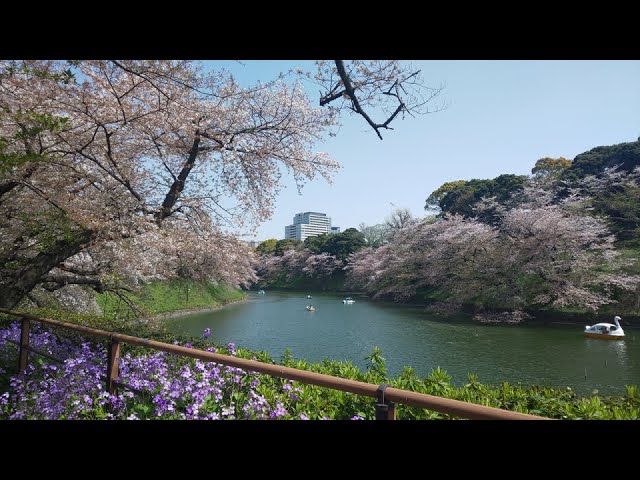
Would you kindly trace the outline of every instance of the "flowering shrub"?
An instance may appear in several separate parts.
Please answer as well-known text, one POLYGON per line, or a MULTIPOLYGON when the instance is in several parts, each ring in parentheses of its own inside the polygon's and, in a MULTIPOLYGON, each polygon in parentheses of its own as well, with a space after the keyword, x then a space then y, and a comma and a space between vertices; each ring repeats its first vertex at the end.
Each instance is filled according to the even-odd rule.
MULTIPOLYGON (((105 392, 106 348, 98 343, 80 342, 58 337, 39 325, 33 325, 29 345, 65 361, 61 365, 32 355, 26 374, 12 376, 9 380, 10 390, 0 395, 0 417, 12 419, 239 419, 312 419, 318 417, 306 411, 301 401, 302 388, 294 382, 265 376, 235 368, 155 351, 138 354, 131 350, 120 357, 118 380, 133 390, 121 388, 116 396, 105 392)), ((19 323, 12 323, 9 328, 0 331, 0 363, 6 366, 15 362, 16 347, 6 339, 18 341, 20 333, 19 323)), ((236 355, 236 346, 230 342, 223 353, 236 355)), ((208 327, 203 333, 204 339, 212 334, 208 327)), ((217 348, 208 346, 207 351, 216 352, 217 348)))

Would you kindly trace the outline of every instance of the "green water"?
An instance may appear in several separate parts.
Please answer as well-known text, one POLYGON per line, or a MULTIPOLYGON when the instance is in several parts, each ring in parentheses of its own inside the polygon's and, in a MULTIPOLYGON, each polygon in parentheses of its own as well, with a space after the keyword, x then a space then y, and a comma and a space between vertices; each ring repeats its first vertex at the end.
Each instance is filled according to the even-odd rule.
POLYGON ((480 382, 492 384, 506 382, 571 388, 586 395, 596 389, 603 394, 624 394, 624 384, 640 385, 640 331, 625 327, 626 339, 621 341, 608 341, 582 337, 583 325, 481 325, 464 316, 444 317, 425 313, 423 308, 375 302, 356 296, 356 304, 344 305, 339 295, 310 292, 312 299, 306 299, 306 293, 267 291, 266 296, 250 292, 248 300, 208 313, 192 314, 167 320, 168 326, 175 331, 200 336, 205 327, 211 328, 213 341, 217 343, 234 342, 238 347, 269 352, 277 360, 288 347, 294 356, 313 362, 325 359, 350 360, 359 367, 366 367, 366 357, 375 345, 380 347, 390 375, 396 376, 405 365, 412 366, 422 377, 438 366, 447 371, 456 385, 465 382, 468 372, 476 373, 480 382), (315 305, 317 311, 309 312, 304 307, 309 304, 315 305))

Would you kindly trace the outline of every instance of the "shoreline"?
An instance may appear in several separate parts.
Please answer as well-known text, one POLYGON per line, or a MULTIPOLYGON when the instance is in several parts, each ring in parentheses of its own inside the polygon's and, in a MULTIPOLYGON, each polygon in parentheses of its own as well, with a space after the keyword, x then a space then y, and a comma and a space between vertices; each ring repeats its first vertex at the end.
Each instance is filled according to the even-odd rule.
POLYGON ((141 320, 145 322, 145 323, 159 321, 182 316, 194 313, 203 313, 212 312, 234 303, 239 303, 248 300, 248 294, 244 298, 237 300, 226 302, 216 306, 207 306, 176 310, 169 312, 164 312, 148 317, 142 317, 141 320))

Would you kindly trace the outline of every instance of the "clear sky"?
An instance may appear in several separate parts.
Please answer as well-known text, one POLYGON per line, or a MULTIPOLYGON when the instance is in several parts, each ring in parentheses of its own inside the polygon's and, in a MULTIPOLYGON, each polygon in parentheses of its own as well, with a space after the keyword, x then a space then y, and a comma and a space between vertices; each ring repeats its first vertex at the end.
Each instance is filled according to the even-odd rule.
MULTIPOLYGON (((640 137, 640 61, 580 61, 560 60, 488 61, 411 61, 422 70, 425 83, 432 86, 446 85, 439 99, 446 101, 448 107, 440 112, 394 122, 395 131, 382 131, 384 140, 380 141, 361 117, 343 117, 343 125, 338 135, 317 146, 317 150, 327 152, 342 165, 331 185, 320 179, 307 183, 299 196, 292 178, 284 176, 285 186, 278 197, 272 219, 259 226, 255 239, 284 238, 284 228, 297 212, 312 211, 324 212, 332 218, 332 224, 344 230, 364 222, 369 225, 380 223, 396 207, 408 207, 415 216, 425 216, 424 205, 427 196, 445 182, 459 179, 492 178, 504 173, 529 174, 537 159, 547 156, 573 158, 578 154, 598 146, 634 141, 640 137)), ((277 73, 294 67, 313 68, 311 61, 226 61, 206 62, 213 67, 223 66, 233 72, 241 83, 249 84, 274 78, 277 73)), ((309 94, 315 103, 318 97, 318 88, 310 87, 309 94)))

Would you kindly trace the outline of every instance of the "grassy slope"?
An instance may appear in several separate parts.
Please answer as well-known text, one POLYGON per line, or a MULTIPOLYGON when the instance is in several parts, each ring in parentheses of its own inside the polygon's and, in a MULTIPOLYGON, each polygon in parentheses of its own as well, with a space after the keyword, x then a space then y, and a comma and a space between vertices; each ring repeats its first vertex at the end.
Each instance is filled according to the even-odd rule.
MULTIPOLYGON (((125 302, 111 294, 98 294, 96 299, 103 311, 103 315, 71 312, 62 308, 59 302, 52 302, 49 306, 42 308, 21 308, 15 309, 40 316, 108 331, 121 333, 146 338, 150 338, 171 343, 176 340, 183 342, 190 341, 190 337, 184 337, 168 331, 162 322, 150 322, 143 320, 155 315, 179 310, 203 308, 213 308, 245 298, 246 294, 241 291, 213 285, 186 281, 156 282, 145 285, 138 293, 128 295, 129 301, 134 304, 135 311, 128 307, 125 302)), ((15 318, 0 314, 0 329, 15 319, 15 318)))
POLYGON ((246 295, 240 291, 221 286, 181 280, 177 280, 169 282, 156 282, 145 285, 140 292, 128 295, 129 300, 141 311, 137 313, 132 311, 123 300, 111 294, 97 294, 97 302, 103 310, 105 317, 110 318, 126 317, 131 318, 142 315, 153 315, 181 310, 214 307, 243 299, 246 295))

